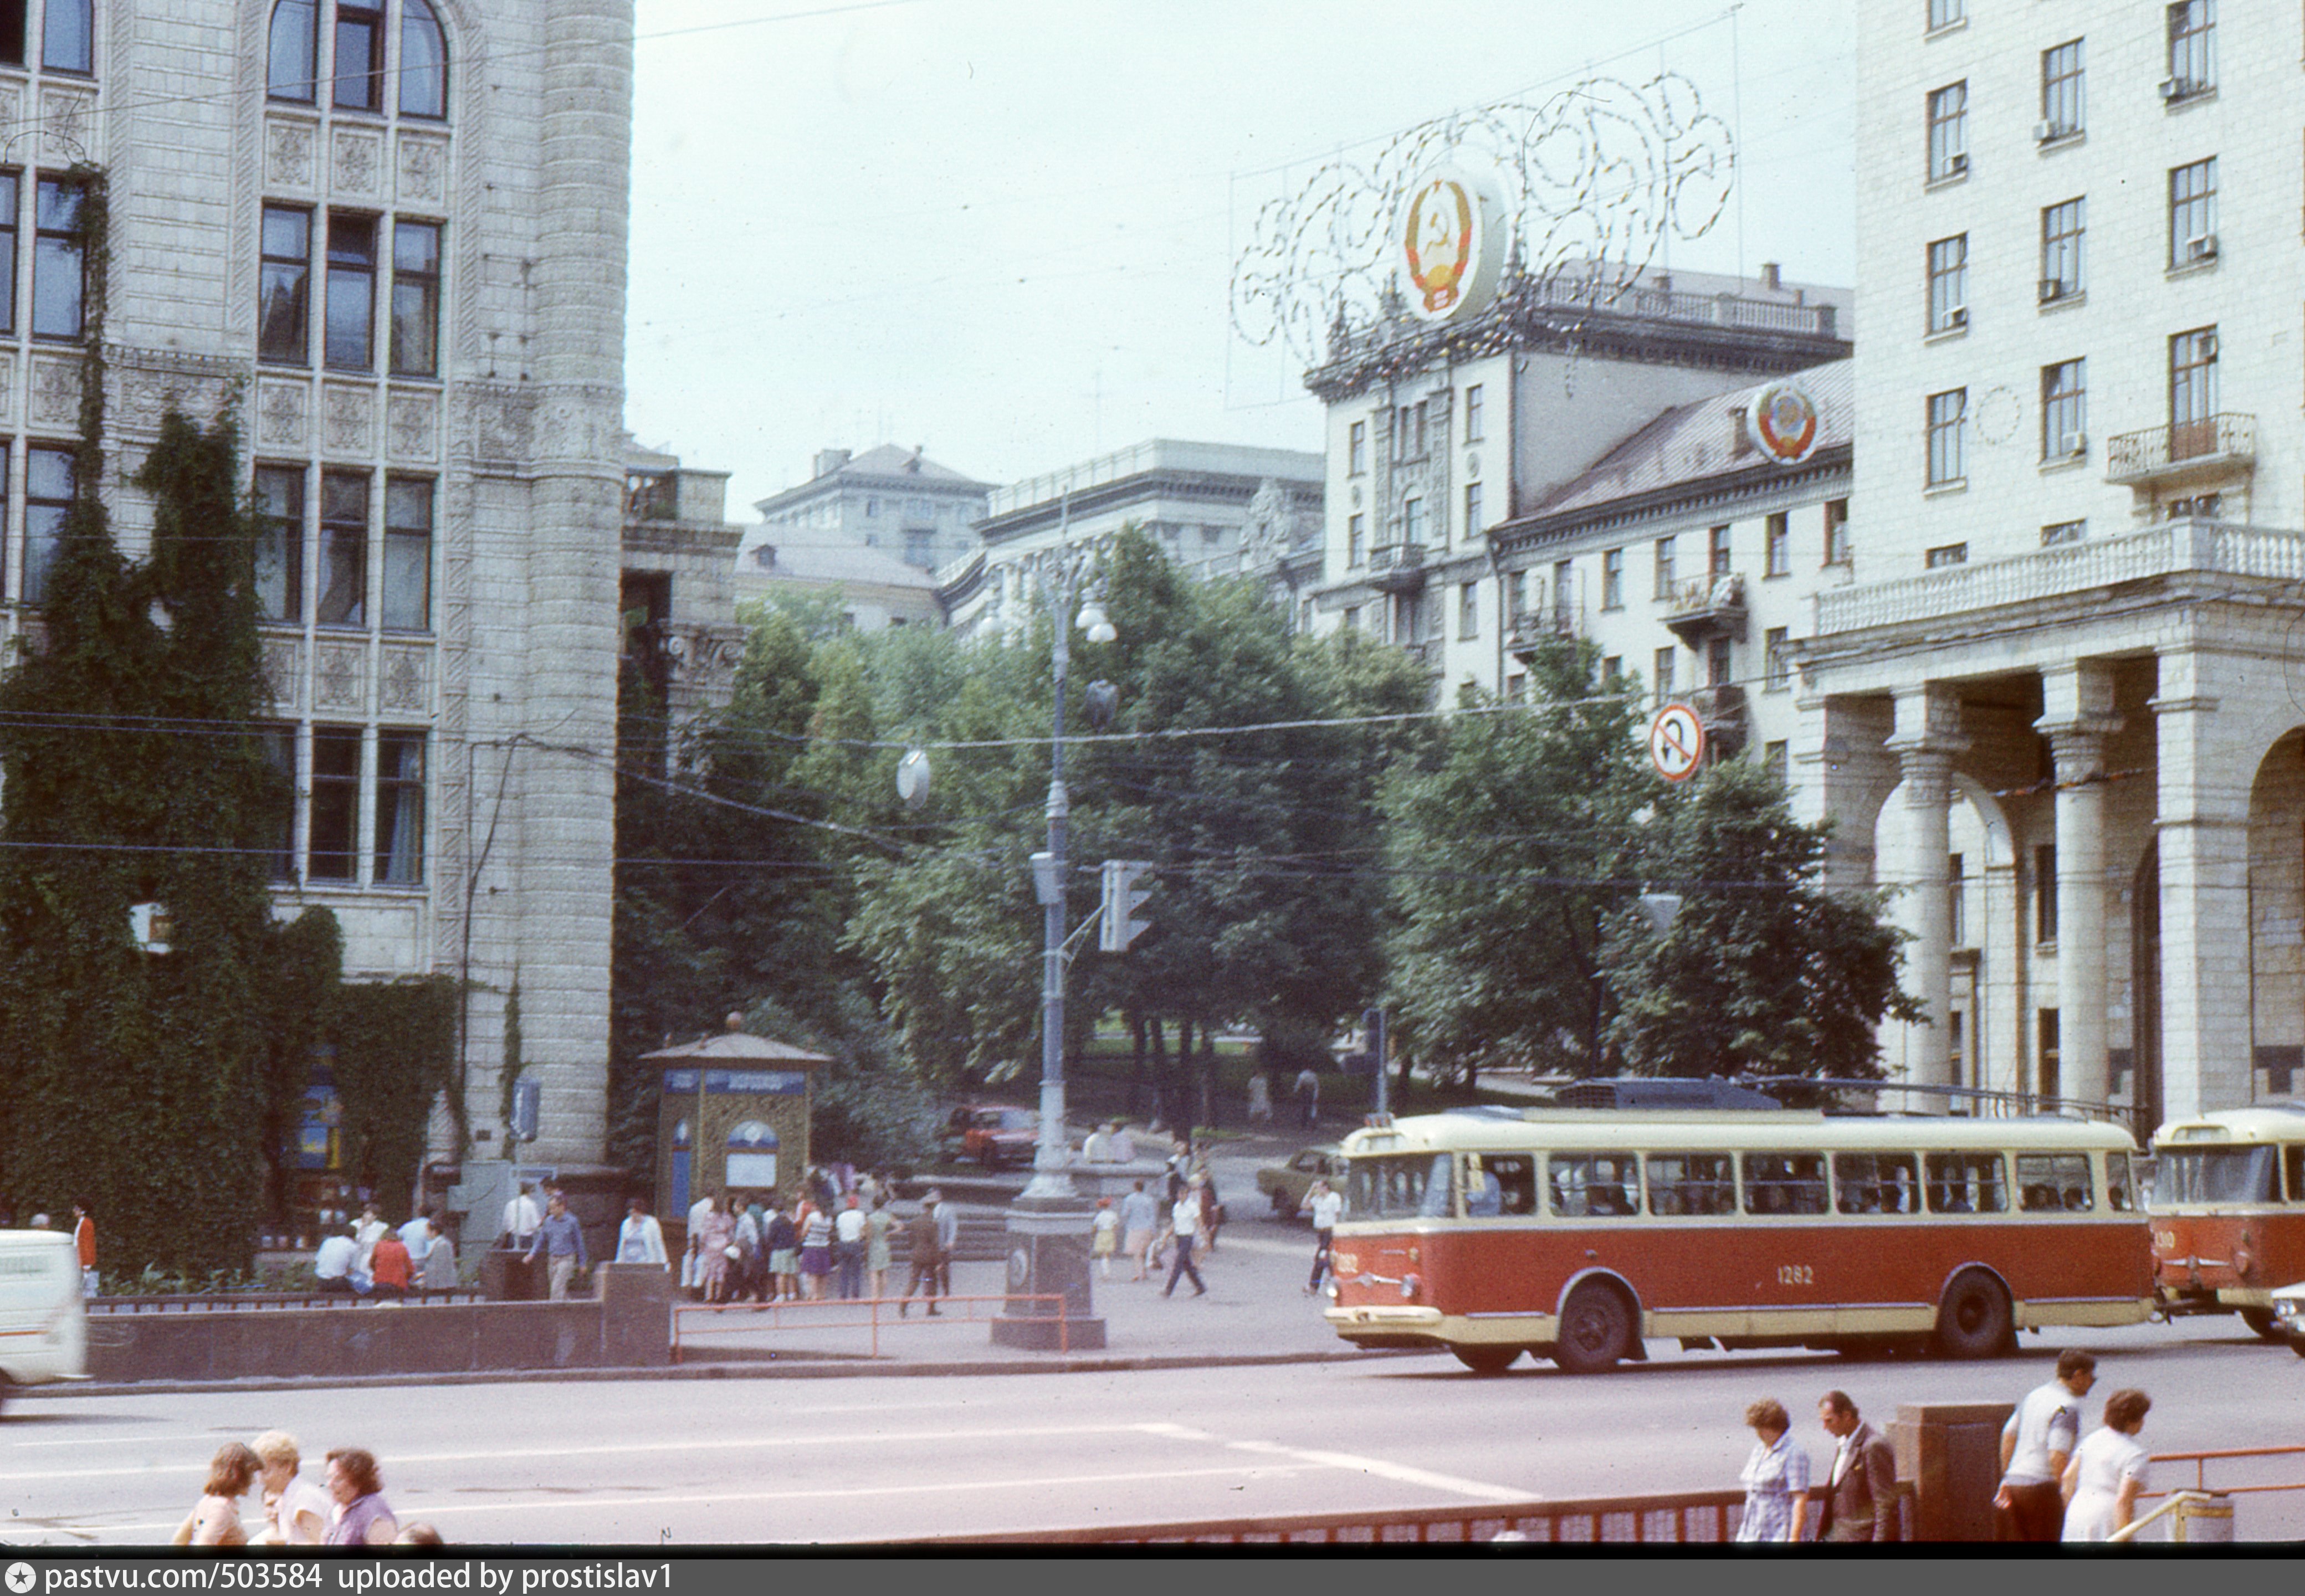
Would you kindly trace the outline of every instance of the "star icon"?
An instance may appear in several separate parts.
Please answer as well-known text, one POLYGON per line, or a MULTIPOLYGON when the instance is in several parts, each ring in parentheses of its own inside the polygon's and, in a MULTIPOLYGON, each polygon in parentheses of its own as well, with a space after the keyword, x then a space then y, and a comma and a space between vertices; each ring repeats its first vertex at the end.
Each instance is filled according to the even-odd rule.
POLYGON ((37 1583, 37 1574, 30 1565, 18 1560, 8 1566, 5 1573, 6 1589, 15 1596, 24 1596, 33 1589, 37 1583))

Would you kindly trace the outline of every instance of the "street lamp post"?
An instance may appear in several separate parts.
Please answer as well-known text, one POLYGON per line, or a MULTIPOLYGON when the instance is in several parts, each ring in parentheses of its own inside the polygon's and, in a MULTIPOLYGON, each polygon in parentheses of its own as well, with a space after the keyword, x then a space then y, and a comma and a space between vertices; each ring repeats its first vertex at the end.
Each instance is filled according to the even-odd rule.
POLYGON ((1053 1303, 1028 1299, 1060 1295, 1066 1298, 1062 1345, 1075 1351, 1105 1346, 1104 1322, 1094 1316, 1088 1251, 1090 1207, 1076 1191, 1069 1173, 1063 1057, 1068 904, 1067 831, 1069 805, 1062 771, 1071 631, 1076 623, 1091 642, 1110 642, 1118 634, 1094 599, 1075 607, 1093 558, 1091 550, 1067 548, 1060 540, 1048 571, 1047 593, 1052 621, 1053 705, 1046 851, 1033 859, 1036 891, 1043 909, 1040 1117, 1033 1176, 1007 1217, 1008 1301, 991 1333, 997 1345, 1054 1350, 1060 1341, 1053 1303))

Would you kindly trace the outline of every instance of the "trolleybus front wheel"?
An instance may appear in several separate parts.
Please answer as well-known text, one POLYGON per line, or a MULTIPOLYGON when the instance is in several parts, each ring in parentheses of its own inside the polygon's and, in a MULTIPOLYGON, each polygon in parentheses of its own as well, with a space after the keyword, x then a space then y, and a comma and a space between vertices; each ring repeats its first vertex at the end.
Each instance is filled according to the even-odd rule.
POLYGON ((2013 1337, 2013 1319, 2007 1292, 1994 1277, 1982 1270, 1971 1269, 1958 1275, 1947 1288, 1940 1308, 1935 1337, 1936 1348, 1942 1354, 1954 1358, 1973 1359, 1996 1355, 2008 1349, 2013 1337))
POLYGON ((1484 1345, 1457 1345, 1450 1349, 1463 1366, 1476 1375, 1488 1376, 1503 1372, 1518 1360, 1524 1349, 1518 1346, 1484 1345))
POLYGON ((2272 1310, 2268 1308, 2244 1307, 2239 1310, 2240 1316, 2245 1325, 2258 1337, 2277 1344, 2284 1343, 2287 1339, 2279 1329, 2272 1310))
POLYGON ((1573 1290, 1563 1311, 1553 1359, 1560 1367, 1574 1374, 1605 1371, 1631 1353, 1633 1313, 1622 1295, 1607 1286, 1587 1283, 1573 1290))

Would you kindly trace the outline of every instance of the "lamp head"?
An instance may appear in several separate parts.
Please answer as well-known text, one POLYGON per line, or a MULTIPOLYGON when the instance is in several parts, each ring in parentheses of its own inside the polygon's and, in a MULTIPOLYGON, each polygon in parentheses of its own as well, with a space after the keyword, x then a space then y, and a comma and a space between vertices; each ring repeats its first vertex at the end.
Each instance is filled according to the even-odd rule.
POLYGON ((1117 640, 1117 631, 1105 613, 1099 600, 1092 599, 1082 605, 1077 616, 1077 624, 1090 642, 1101 644, 1110 643, 1117 640))

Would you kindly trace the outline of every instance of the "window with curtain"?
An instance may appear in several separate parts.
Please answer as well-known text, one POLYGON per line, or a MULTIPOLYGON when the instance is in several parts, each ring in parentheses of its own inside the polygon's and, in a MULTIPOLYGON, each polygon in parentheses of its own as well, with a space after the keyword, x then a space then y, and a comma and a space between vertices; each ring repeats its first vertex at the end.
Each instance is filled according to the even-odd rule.
POLYGON ((260 522, 255 553, 255 582, 260 619, 270 622, 293 623, 301 620, 305 472, 298 467, 259 466, 255 471, 254 485, 260 522))
POLYGON ((396 477, 387 481, 384 551, 383 627, 387 630, 421 631, 428 629, 434 488, 431 480, 396 477))
POLYGON ((364 471, 329 471, 323 474, 319 546, 317 620, 320 625, 355 627, 365 625, 366 544, 369 508, 369 477, 364 471))
POLYGON ((275 99, 310 104, 315 99, 318 61, 318 7, 316 0, 277 0, 270 19, 268 41, 268 96, 275 99))
POLYGON ((398 109, 403 115, 438 119, 446 115, 447 55, 443 29, 429 0, 403 0, 400 46, 398 109))
POLYGON ((378 732, 376 807, 376 849, 374 879, 379 885, 416 886, 423 882, 424 779, 426 734, 421 731, 384 731, 378 732))

